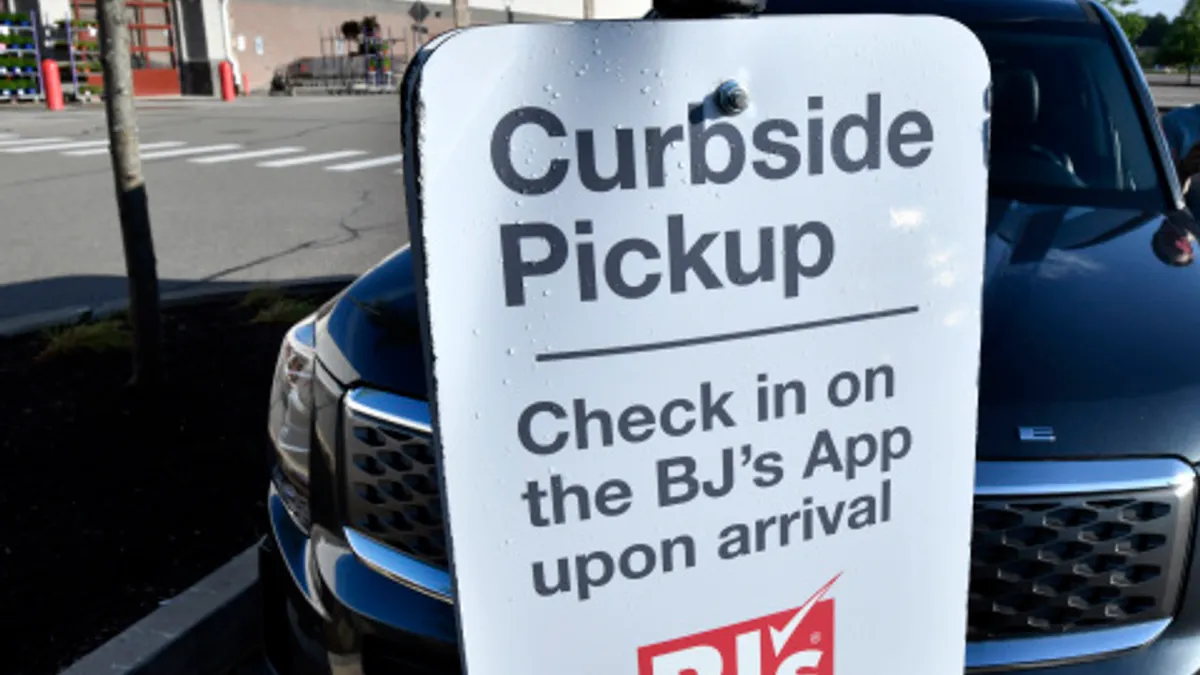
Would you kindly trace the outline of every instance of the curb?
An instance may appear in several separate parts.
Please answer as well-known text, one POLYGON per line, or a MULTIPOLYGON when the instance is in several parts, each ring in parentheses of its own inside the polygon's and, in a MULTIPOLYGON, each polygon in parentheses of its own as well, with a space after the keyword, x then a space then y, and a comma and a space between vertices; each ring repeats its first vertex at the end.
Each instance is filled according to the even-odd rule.
MULTIPOLYGON (((356 279, 357 275, 334 275, 295 282, 237 282, 225 284, 218 290, 202 288, 186 288, 160 293, 160 307, 164 309, 188 306, 210 301, 233 299, 255 290, 275 288, 296 292, 323 289, 333 285, 347 286, 356 279)), ((0 320, 0 339, 18 337, 57 326, 78 324, 87 321, 109 318, 128 309, 128 299, 117 299, 89 306, 81 305, 43 311, 0 320)))
POLYGON ((209 675, 226 671, 251 654, 260 645, 261 627, 259 611, 258 548, 255 544, 212 573, 124 631, 62 671, 59 675, 209 675))
POLYGON ((90 315, 92 308, 87 306, 72 306, 64 308, 34 313, 8 319, 0 320, 0 338, 11 338, 61 325, 80 323, 90 315))

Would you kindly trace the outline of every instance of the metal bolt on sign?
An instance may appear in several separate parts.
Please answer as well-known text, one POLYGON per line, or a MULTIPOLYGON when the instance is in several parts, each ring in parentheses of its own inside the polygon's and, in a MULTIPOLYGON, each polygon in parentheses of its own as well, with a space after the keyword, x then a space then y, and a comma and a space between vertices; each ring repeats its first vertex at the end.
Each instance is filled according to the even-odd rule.
POLYGON ((718 88, 716 94, 716 101, 720 109, 727 115, 736 115, 746 110, 749 104, 749 93, 740 84, 733 80, 729 80, 722 83, 718 88))

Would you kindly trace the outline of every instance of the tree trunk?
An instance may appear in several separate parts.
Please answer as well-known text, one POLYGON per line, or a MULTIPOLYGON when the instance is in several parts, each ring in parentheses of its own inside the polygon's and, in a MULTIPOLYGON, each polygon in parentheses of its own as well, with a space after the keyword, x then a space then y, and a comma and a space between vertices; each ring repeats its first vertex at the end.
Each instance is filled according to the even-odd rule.
POLYGON ((468 0, 452 0, 454 20, 456 28, 463 28, 470 25, 470 15, 469 11, 468 0))
POLYGON ((129 315, 133 330, 133 369, 132 384, 143 391, 156 389, 162 380, 162 333, 156 260, 148 210, 148 201, 140 156, 133 92, 130 41, 124 0, 99 0, 97 4, 107 123, 119 218, 126 265, 130 306, 129 315))
POLYGON ((1192 83, 1192 65, 1188 64, 1186 67, 1187 71, 1187 77, 1186 84, 1191 87, 1192 83))

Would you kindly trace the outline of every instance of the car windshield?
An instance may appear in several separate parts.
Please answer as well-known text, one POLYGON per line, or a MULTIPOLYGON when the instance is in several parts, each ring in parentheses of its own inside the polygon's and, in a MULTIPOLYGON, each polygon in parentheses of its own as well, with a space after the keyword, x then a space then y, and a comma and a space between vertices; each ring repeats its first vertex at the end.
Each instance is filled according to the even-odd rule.
POLYGON ((1163 210, 1165 202, 1152 148, 1130 86, 1103 27, 1095 24, 1031 23, 972 26, 989 56, 992 67, 993 99, 991 125, 990 196, 1032 202, 1154 210, 1163 210))

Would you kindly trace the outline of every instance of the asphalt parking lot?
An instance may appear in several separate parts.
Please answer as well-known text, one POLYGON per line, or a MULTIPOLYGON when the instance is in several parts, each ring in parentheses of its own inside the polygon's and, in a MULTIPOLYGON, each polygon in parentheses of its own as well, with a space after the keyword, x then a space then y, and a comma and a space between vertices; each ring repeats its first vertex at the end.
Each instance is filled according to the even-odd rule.
MULTIPOLYGON (((251 98, 231 103, 209 100, 146 101, 139 107, 140 137, 160 274, 164 291, 230 282, 304 279, 359 273, 407 240, 400 168, 398 101, 392 95, 348 98, 251 98)), ((102 108, 51 113, 32 109, 0 110, 0 195, 5 243, 0 249, 0 319, 75 305, 95 304, 125 296, 125 271, 102 108)))

